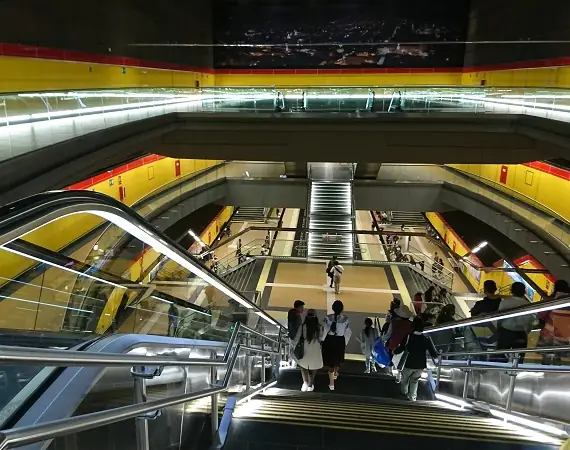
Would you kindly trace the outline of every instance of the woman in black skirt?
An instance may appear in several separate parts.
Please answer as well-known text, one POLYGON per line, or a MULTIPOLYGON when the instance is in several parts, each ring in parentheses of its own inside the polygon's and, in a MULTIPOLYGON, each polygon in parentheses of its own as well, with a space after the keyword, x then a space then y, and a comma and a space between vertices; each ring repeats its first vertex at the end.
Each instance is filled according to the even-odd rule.
POLYGON ((352 334, 349 321, 347 316, 343 314, 344 307, 342 301, 336 300, 332 306, 333 313, 325 317, 324 322, 323 336, 324 340, 322 347, 323 364, 328 367, 329 373, 329 388, 332 392, 335 388, 335 381, 338 376, 338 371, 341 364, 344 361, 346 345, 352 334))

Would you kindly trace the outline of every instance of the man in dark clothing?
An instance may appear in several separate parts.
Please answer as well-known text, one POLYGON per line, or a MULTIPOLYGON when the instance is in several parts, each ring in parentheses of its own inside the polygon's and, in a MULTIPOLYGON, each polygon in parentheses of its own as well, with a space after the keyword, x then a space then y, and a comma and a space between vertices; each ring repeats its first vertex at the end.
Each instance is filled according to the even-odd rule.
POLYGON ((471 317, 475 317, 482 314, 486 314, 490 313, 497 312, 502 299, 499 295, 496 294, 497 288, 495 281, 491 280, 486 280, 484 283, 484 291, 485 297, 481 300, 475 303, 475 304, 471 310, 471 317))
POLYGON ((338 264, 338 262, 336 256, 333 256, 332 259, 328 261, 326 272, 330 279, 330 288, 333 288, 334 275, 332 269, 334 266, 338 264))
POLYGON ((397 354, 405 351, 409 352, 402 372, 401 391, 409 400, 416 401, 417 395, 418 384, 422 374, 427 365, 426 353, 430 354, 432 358, 436 358, 438 355, 433 343, 429 337, 422 334, 424 330, 424 322, 420 317, 416 317, 413 322, 412 329, 412 333, 399 346, 395 352, 397 354))
POLYGON ((302 319, 301 315, 303 312, 305 303, 300 300, 296 300, 292 309, 289 310, 288 315, 288 334, 291 339, 295 339, 298 331, 302 324, 302 319))

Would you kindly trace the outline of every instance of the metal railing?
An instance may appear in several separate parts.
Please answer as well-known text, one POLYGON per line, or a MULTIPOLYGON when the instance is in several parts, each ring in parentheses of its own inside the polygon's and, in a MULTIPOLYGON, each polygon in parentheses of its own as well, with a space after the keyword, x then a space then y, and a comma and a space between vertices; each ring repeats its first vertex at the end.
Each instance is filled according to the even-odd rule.
POLYGON ((463 391, 462 396, 465 400, 468 396, 468 391, 471 374, 475 371, 496 371, 505 372, 509 375, 510 379, 505 409, 511 412, 516 383, 516 378, 519 373, 528 373, 532 372, 545 373, 566 373, 570 374, 570 367, 552 367, 541 365, 537 365, 537 367, 519 367, 520 355, 527 353, 553 353, 566 352, 570 351, 570 345, 563 346, 555 346, 535 348, 527 348, 466 352, 456 352, 440 353, 436 366, 437 371, 436 390, 439 390, 441 379, 441 372, 443 367, 447 368, 458 369, 464 372, 463 391), (482 364, 472 364, 472 356, 491 355, 504 355, 508 353, 509 363, 503 363, 499 362, 482 364), (445 357, 456 357, 459 356, 467 356, 466 360, 460 361, 444 360, 445 357))
MULTIPOLYGON (((142 402, 131 405, 28 426, 4 430, 0 435, 0 450, 17 447, 47 440, 104 426, 120 421, 135 418, 140 418, 145 414, 152 413, 164 408, 210 396, 212 397, 211 408, 212 427, 214 433, 218 427, 217 395, 227 390, 239 353, 244 350, 249 353, 279 356, 285 348, 281 332, 277 340, 268 337, 237 322, 231 335, 223 357, 219 359, 181 359, 156 356, 139 356, 108 354, 89 355, 74 351, 20 348, 0 346, 0 363, 7 364, 13 363, 34 365, 39 364, 62 366, 133 366, 131 372, 135 380, 135 388, 145 390, 145 380, 161 374, 163 366, 206 366, 211 368, 211 383, 213 387, 198 392, 173 396, 168 398, 145 402, 144 395, 140 395, 142 402), (276 349, 258 348, 236 342, 239 334, 256 335, 273 344, 278 345, 276 349), (216 368, 226 366, 226 372, 221 383, 217 384, 216 368)), ((148 448, 148 428, 137 426, 137 439, 142 439, 143 447, 148 448), (141 431, 144 435, 146 429, 146 436, 140 436, 141 431)), ((261 358, 262 385, 266 383, 265 376, 265 358, 261 358)), ((251 379, 247 378, 246 383, 247 389, 251 388, 251 379)), ((246 370, 247 377, 251 377, 251 370, 246 370)), ((257 388, 254 394, 261 391, 257 388)))
MULTIPOLYGON (((477 351, 441 352, 435 365, 437 373, 436 389, 440 390, 442 369, 455 369, 463 372, 462 396, 465 400, 468 396, 471 376, 473 372, 503 372, 509 376, 509 385, 506 394, 505 410, 512 411, 517 374, 528 372, 551 373, 570 373, 570 367, 558 366, 550 366, 546 364, 526 364, 521 368, 522 355, 529 353, 548 354, 554 355, 562 353, 566 354, 570 352, 570 345, 561 345, 557 346, 543 346, 527 348, 502 348, 477 351), (491 362, 481 361, 481 357, 490 358, 491 362)), ((500 327, 501 321, 521 316, 533 316, 537 313, 556 310, 570 307, 570 297, 540 302, 521 307, 433 326, 426 329, 423 334, 431 336, 443 331, 469 327, 475 325, 498 322, 500 327)))

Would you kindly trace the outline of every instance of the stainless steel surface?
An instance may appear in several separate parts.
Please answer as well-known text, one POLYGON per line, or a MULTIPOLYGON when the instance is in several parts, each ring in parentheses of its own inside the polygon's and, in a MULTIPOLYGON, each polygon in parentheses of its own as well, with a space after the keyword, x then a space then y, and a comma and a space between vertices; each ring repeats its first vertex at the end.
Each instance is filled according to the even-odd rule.
MULTIPOLYGON (((211 424, 212 434, 216 433, 218 428, 218 398, 219 394, 213 394, 211 397, 210 411, 211 417, 211 424)), ((212 387, 217 386, 218 382, 218 378, 217 369, 215 366, 211 366, 210 371, 210 383, 212 387)), ((215 352, 212 356, 212 359, 216 357, 215 352)))
POLYGON ((570 346, 563 345, 565 346, 555 346, 543 347, 529 348, 494 350, 483 351, 465 352, 455 352, 443 353, 443 356, 454 356, 464 356, 487 355, 497 354, 514 353, 548 353, 565 352, 570 351, 570 346))
POLYGON ((458 369, 462 371, 480 371, 484 372, 491 371, 521 373, 563 373, 570 374, 570 367, 554 366, 549 366, 521 367, 513 368, 510 366, 504 366, 495 367, 488 365, 479 365, 459 364, 455 365, 451 364, 444 364, 441 368, 449 368, 458 369))
MULTIPOLYGON (((82 411, 86 413, 98 411, 109 406, 96 399, 110 399, 110 406, 125 406, 131 403, 133 382, 129 367, 112 367, 92 366, 90 367, 68 367, 28 410, 17 423, 16 427, 30 426, 71 416, 85 404, 84 398, 94 399, 95 406, 82 411), (131 392, 131 397, 125 400, 125 392, 131 392), (121 393, 116 401, 116 392, 121 393)), ((192 358, 209 359, 214 351, 219 359, 228 360, 232 354, 239 333, 236 332, 230 336, 229 343, 146 335, 111 335, 98 341, 88 349, 89 353, 105 352, 122 353, 130 352, 165 356, 176 354, 178 359, 187 359, 192 358)), ((195 393, 210 387, 209 380, 210 367, 204 366, 170 367, 166 366, 160 376, 147 380, 147 386, 155 392, 157 388, 171 395, 195 393)), ((196 433, 196 417, 192 415, 183 420, 185 408, 171 407, 166 410, 161 418, 150 423, 151 429, 178 421, 186 437, 189 427, 196 433)), ((238 357, 229 382, 229 390, 241 390, 245 382, 245 355, 243 351, 238 357)), ((31 450, 39 450, 47 448, 49 441, 29 445, 25 448, 31 450)), ((124 425, 131 430, 131 436, 135 433, 134 419, 124 425)), ((217 365, 219 377, 224 377, 228 369, 217 365)), ((122 435, 119 426, 109 426, 109 431, 118 430, 122 442, 122 435)), ((253 376, 256 383, 260 380, 260 373, 256 370, 253 376)), ((83 442, 86 446, 92 441, 82 435, 83 442)), ((104 439, 110 439, 108 433, 103 431, 104 439)), ((168 446, 175 445, 171 441, 168 446)), ((154 441, 151 436, 151 446, 154 441)))
POLYGON ((279 342, 278 341, 268 337, 265 335, 242 324, 241 327, 242 331, 244 331, 260 337, 267 341, 277 344, 279 342))
MULTIPOLYGON (((143 416, 135 418, 136 428, 136 434, 137 450, 149 450, 149 431, 147 418, 143 416)), ((143 377, 137 376, 133 376, 134 388, 134 404, 144 404, 147 400, 146 381, 143 377)))
MULTIPOLYGON (((515 371, 517 375, 511 402, 511 411, 519 413, 527 414, 533 417, 554 420, 570 424, 570 409, 568 405, 570 401, 570 392, 568 388, 570 377, 569 368, 550 368, 544 367, 545 370, 527 368, 523 364, 516 369, 505 367, 494 367, 490 366, 472 371, 468 388, 468 397, 479 402, 483 402, 506 409, 512 377, 507 373, 515 371)), ((441 380, 438 392, 444 394, 450 394, 461 397, 464 384, 464 375, 463 370, 467 367, 464 363, 461 367, 445 366, 441 367, 441 380)), ((470 369, 476 369, 473 365, 470 369)))
POLYGON ((227 363, 223 360, 193 359, 181 359, 169 357, 126 355, 106 353, 90 354, 80 351, 74 351, 39 348, 7 346, 0 346, 0 364, 24 364, 54 366, 64 367, 77 366, 134 366, 138 365, 145 366, 190 366, 192 365, 223 366, 227 363))
MULTIPOLYGON (((509 383, 509 387, 506 404, 506 409, 510 411, 512 409, 512 405, 514 394, 517 373, 509 370, 508 374, 510 378, 509 383)), ((513 369, 517 369, 519 360, 519 355, 516 353, 512 359, 513 369)))
MULTIPOLYGON (((241 344, 237 343, 230 352, 224 352, 231 355, 227 363, 227 367, 222 384, 218 387, 211 387, 195 393, 179 395, 162 399, 107 410, 25 427, 15 428, 4 432, 2 441, 0 445, 0 449, 16 447, 70 434, 77 433, 132 418, 139 417, 144 414, 197 399, 216 395, 228 389, 241 351, 241 344)), ((247 384, 251 385, 251 364, 247 364, 247 384)), ((259 349, 247 347, 247 360, 251 361, 250 353, 259 351, 259 349)), ((210 385, 214 383, 217 375, 211 371, 210 385)), ((144 390, 138 390, 139 399, 144 399, 144 390)), ((234 335, 239 333, 239 323, 234 330, 234 335)), ((139 436, 139 440, 144 440, 143 431, 139 436)), ((211 370, 216 371, 216 365, 211 365, 211 370)), ((144 448, 144 441, 139 444, 144 448)), ((248 335, 247 340, 251 340, 248 335)))

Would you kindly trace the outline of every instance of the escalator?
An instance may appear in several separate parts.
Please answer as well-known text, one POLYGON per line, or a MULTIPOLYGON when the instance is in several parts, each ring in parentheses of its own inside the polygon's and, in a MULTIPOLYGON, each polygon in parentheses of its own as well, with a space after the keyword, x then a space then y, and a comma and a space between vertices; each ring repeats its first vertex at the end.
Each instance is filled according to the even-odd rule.
MULTIPOLYGON (((300 393, 300 372, 289 367, 284 338, 286 332, 278 322, 125 206, 98 194, 65 192, 42 195, 0 209, 0 250, 23 258, 26 252, 11 253, 13 243, 46 222, 79 211, 97 214, 114 223, 186 273, 188 279, 134 282, 139 276, 110 278, 93 267, 79 267, 72 261, 50 261, 57 275, 1 301, 0 306, 14 315, 32 316, 28 329, 12 330, 27 335, 34 348, 23 351, 13 346, 0 349, 0 362, 6 365, 18 361, 29 370, 41 361, 42 369, 51 371, 48 377, 21 376, 25 388, 18 395, 18 403, 0 411, 0 427, 9 446, 28 445, 27 449, 86 450, 108 448, 127 450, 161 449, 297 449, 350 449, 383 445, 400 448, 422 445, 446 448, 554 449, 557 441, 492 417, 488 411, 451 405, 435 393, 431 371, 421 383, 417 403, 408 402, 400 396, 397 378, 388 370, 363 375, 363 362, 347 361, 342 367, 335 392, 329 392, 326 371, 318 372, 313 393, 300 393), (104 288, 97 327, 79 327, 61 335, 70 348, 78 338, 80 347, 59 353, 44 349, 30 337, 35 333, 56 333, 64 330, 66 309, 73 303, 89 315, 97 309, 71 299, 85 297, 85 293, 71 289, 83 276, 104 288), (116 318, 126 296, 131 312, 118 324, 116 318), (220 414, 220 433, 212 438, 220 414)), ((449 391, 457 388, 461 365, 445 373, 449 391)), ((489 386, 499 389, 505 380, 493 385, 493 379, 484 379, 489 386)))
POLYGON ((428 448, 463 449, 523 449, 555 449, 553 445, 547 445, 531 433, 521 433, 521 429, 499 421, 484 414, 463 410, 448 404, 435 400, 426 380, 421 383, 417 402, 413 403, 401 396, 395 378, 386 374, 370 374, 354 373, 364 365, 349 362, 343 366, 334 394, 328 391, 328 375, 324 372, 317 375, 314 392, 302 393, 299 389, 301 374, 296 370, 283 371, 275 387, 235 408, 229 433, 224 449, 231 450, 325 449, 348 450, 386 446, 399 449, 423 447, 428 448))

